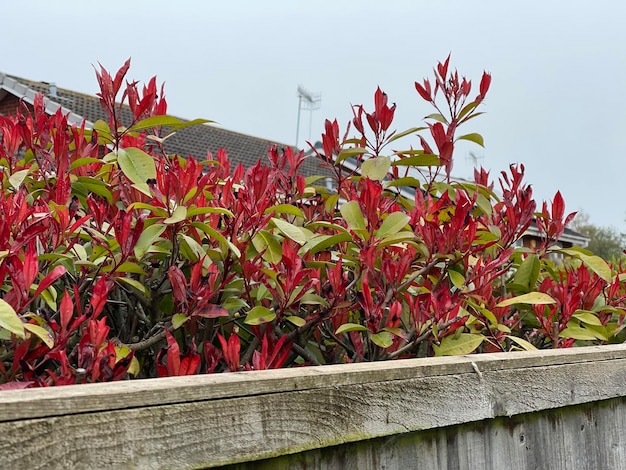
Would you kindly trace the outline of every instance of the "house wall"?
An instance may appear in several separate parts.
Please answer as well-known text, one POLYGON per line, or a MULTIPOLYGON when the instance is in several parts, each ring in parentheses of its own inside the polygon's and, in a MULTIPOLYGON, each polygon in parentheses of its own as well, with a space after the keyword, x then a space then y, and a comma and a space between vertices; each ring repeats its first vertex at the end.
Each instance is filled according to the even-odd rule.
POLYGON ((19 99, 12 95, 7 95, 0 103, 0 115, 15 115, 17 108, 19 104, 19 99))

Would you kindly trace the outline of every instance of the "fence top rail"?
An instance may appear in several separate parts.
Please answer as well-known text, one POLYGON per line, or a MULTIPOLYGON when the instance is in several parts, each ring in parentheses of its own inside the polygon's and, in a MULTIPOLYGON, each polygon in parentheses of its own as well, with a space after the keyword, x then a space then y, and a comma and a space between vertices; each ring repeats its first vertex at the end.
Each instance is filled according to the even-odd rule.
POLYGON ((115 410, 241 397, 335 387, 351 384, 365 384, 441 376, 471 374, 493 371, 546 367, 589 362, 610 361, 626 359, 626 344, 565 349, 528 351, 400 360, 381 362, 333 365, 310 367, 152 379, 144 379, 116 382, 6 391, 0 392, 0 422, 111 410, 115 410))

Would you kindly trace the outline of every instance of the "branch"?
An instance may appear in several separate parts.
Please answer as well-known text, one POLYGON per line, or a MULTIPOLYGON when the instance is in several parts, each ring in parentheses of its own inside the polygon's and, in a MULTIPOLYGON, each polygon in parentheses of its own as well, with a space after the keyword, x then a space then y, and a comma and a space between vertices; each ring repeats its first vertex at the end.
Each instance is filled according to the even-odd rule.
POLYGON ((167 326, 153 336, 139 342, 126 344, 122 343, 122 345, 127 347, 133 351, 141 351, 149 348, 155 345, 164 339, 166 334, 165 331, 173 332, 175 329, 170 322, 167 326))

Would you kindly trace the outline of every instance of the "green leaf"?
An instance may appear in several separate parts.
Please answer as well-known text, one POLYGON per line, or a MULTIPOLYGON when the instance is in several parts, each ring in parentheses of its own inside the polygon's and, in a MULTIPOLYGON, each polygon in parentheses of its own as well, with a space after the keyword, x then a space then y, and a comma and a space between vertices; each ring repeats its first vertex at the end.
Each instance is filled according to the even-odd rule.
MULTIPOLYGON (((118 273, 131 273, 143 275, 146 275, 145 271, 136 263, 127 261, 116 267, 115 272, 118 273)), ((109 269, 105 268, 102 269, 103 272, 108 272, 115 266, 111 266, 109 269)))
POLYGON ((172 127, 176 130, 193 125, 214 122, 206 119, 196 119, 192 121, 183 121, 175 117, 166 115, 161 115, 159 116, 152 116, 140 121, 127 130, 131 132, 154 128, 155 127, 172 127))
POLYGON ((416 241, 416 236, 413 232, 406 230, 395 234, 386 236, 378 243, 378 247, 380 248, 391 245, 416 241))
POLYGON ((352 331, 368 331, 370 330, 366 327, 362 325, 354 323, 346 323, 338 327, 335 333, 337 335, 338 335, 352 331))
POLYGON ((448 124, 448 122, 447 120, 442 114, 438 113, 435 113, 428 115, 423 119, 432 119, 436 121, 440 122, 443 124, 448 124))
POLYGON ((391 165, 390 157, 386 156, 377 156, 379 157, 370 158, 366 160, 362 163, 361 170, 361 176, 369 178, 372 180, 381 181, 387 176, 391 165))
POLYGON ((143 258, 153 244, 160 236, 164 232, 166 228, 164 225, 154 224, 144 228, 134 248, 134 253, 137 259, 140 260, 143 258))
POLYGON ((223 235, 213 228, 207 224, 199 222, 194 222, 190 224, 190 225, 203 231, 210 237, 215 239, 229 248, 237 258, 241 258, 241 252, 230 240, 226 239, 223 235))
POLYGON ((264 230, 260 230, 251 241, 258 253, 264 252, 263 253, 262 257, 267 261, 271 263, 277 263, 281 261, 282 257, 282 248, 279 242, 274 235, 264 230))
POLYGON ((51 310, 55 312, 57 311, 57 291, 51 286, 41 292, 40 296, 51 310))
POLYGON ((180 243, 181 253, 184 257, 193 262, 196 262, 202 259, 207 263, 207 268, 211 261, 206 257, 206 253, 204 247, 193 238, 187 235, 181 234, 179 233, 178 235, 180 243))
POLYGON ((366 226, 364 217, 357 201, 349 201, 341 206, 340 211, 342 215, 347 223, 350 229, 355 230, 365 230, 366 226))
POLYGON ((329 306, 328 301, 323 297, 317 294, 311 293, 306 293, 300 297, 299 302, 300 304, 315 305, 321 305, 325 307, 329 306))
POLYGON ((476 204, 481 211, 485 214, 489 216, 492 214, 493 208, 489 199, 484 195, 479 193, 476 200, 476 204))
POLYGON ((181 124, 174 126, 174 130, 178 131, 182 129, 199 125, 206 124, 214 123, 216 121, 199 118, 197 118, 190 121, 186 121, 181 124))
POLYGON ((174 314, 172 317, 172 326, 176 329, 177 329, 185 323, 189 318, 187 315, 182 314, 178 313, 180 314, 174 314))
POLYGON ((407 340, 408 336, 406 331, 401 328, 399 328, 387 327, 383 329, 383 331, 387 331, 394 335, 403 339, 407 340))
POLYGON ((386 331, 381 331, 381 332, 370 335, 370 338, 374 344, 384 349, 390 347, 393 343, 393 336, 390 332, 386 331))
POLYGON ((463 274, 453 270, 449 270, 448 273, 450 280, 454 287, 458 289, 462 288, 465 282, 465 278, 464 278, 463 274))
POLYGON ((79 176, 72 185, 72 189, 78 194, 86 197, 90 193, 106 198, 108 202, 112 202, 113 198, 111 193, 105 182, 98 178, 79 176))
POLYGON ((404 186, 414 188, 419 188, 421 185, 420 181, 416 178, 411 176, 395 178, 393 180, 384 182, 383 185, 385 188, 394 187, 402 187, 404 186))
POLYGON ((97 120, 92 126, 92 130, 97 131, 100 145, 104 145, 109 144, 113 142, 113 137, 109 125, 105 121, 101 120, 97 120))
POLYGON ((330 213, 334 213, 335 207, 336 207, 339 200, 339 194, 334 194, 330 196, 326 199, 325 205, 325 209, 330 213))
MULTIPOLYGON (((410 157, 404 158, 391 162, 391 166, 409 166, 413 167, 424 166, 441 166, 441 161, 437 155, 429 154, 419 154, 410 157)), ((399 154, 410 153, 410 151, 406 151, 404 152, 396 152, 399 154)))
POLYGON ((271 310, 263 306, 256 306, 249 311, 244 322, 249 325, 258 325, 270 322, 276 318, 276 314, 271 310))
POLYGON ((28 169, 22 169, 24 170, 19 170, 14 172, 8 179, 9 182, 13 188, 18 189, 22 184, 24 180, 28 174, 30 170, 28 169))
POLYGON ((480 346, 484 340, 484 336, 470 333, 461 333, 460 335, 448 336, 442 339, 440 345, 432 345, 436 356, 462 355, 469 354, 476 350, 480 346))
POLYGON ((580 340, 593 341, 598 339, 598 335, 591 331, 576 325, 572 325, 566 327, 559 335, 559 337, 570 339, 580 340))
POLYGON ((597 337, 595 338, 604 341, 609 341, 614 334, 616 330, 615 328, 610 328, 607 324, 607 326, 602 325, 602 326, 593 325, 585 324, 585 329, 589 331, 597 337))
POLYGON ((577 255, 585 265, 592 271, 602 279, 608 283, 612 282, 612 272, 610 267, 601 257, 594 255, 588 255, 581 253, 577 255))
POLYGON ((155 206, 145 203, 137 202, 133 202, 128 206, 128 210, 135 209, 144 209, 149 211, 156 216, 163 217, 165 218, 169 216, 168 212, 163 207, 159 207, 155 206))
POLYGON ((525 294, 502 301, 497 304, 496 307, 504 307, 516 304, 545 305, 548 304, 553 304, 557 302, 547 294, 540 292, 531 292, 526 294, 525 294))
POLYGON ((164 222, 162 223, 170 225, 173 224, 178 223, 185 220, 187 216, 187 207, 182 205, 178 205, 174 210, 171 216, 162 221, 164 222))
POLYGON ((229 216, 229 217, 233 217, 233 213, 229 210, 225 208, 215 207, 195 207, 189 208, 188 206, 187 213, 187 217, 190 218, 194 216, 199 215, 210 213, 217 213, 229 216))
POLYGON ((290 322, 295 325, 295 326, 300 327, 304 326, 306 323, 305 319, 302 318, 297 316, 289 316, 284 318, 285 320, 290 322))
POLYGON ((410 134, 414 134, 423 130, 427 129, 427 127, 415 127, 406 130, 402 132, 394 134, 388 141, 388 143, 390 143, 401 138, 406 136, 410 134))
POLYGON ((305 244, 310 236, 311 236, 311 232, 300 227, 294 225, 284 220, 276 218, 271 219, 274 224, 283 234, 297 243, 301 245, 305 244))
POLYGON ((467 140, 475 143, 481 146, 482 147, 484 147, 484 140, 482 136, 480 134, 476 133, 472 133, 461 136, 458 137, 457 140, 467 140))
POLYGON ((602 322, 600 320, 593 312, 582 310, 576 310, 572 315, 572 317, 588 325, 603 326, 602 322))
POLYGON ((335 235, 319 235, 312 238, 297 252, 302 255, 307 253, 311 255, 317 253, 337 244, 343 242, 349 242, 353 240, 353 236, 348 233, 342 233, 335 235))
POLYGON ((134 125, 127 130, 129 131, 135 131, 165 126, 174 126, 182 124, 181 120, 172 116, 164 115, 158 116, 152 116, 142 120, 138 122, 134 125))
POLYGON ((23 325, 24 329, 30 332, 41 339, 51 350, 54 346, 54 340, 48 331, 44 328, 36 324, 24 323, 23 325))
POLYGON ((118 164, 121 170, 127 178, 133 182, 135 187, 143 193, 149 196, 151 195, 150 190, 147 184, 148 180, 156 178, 156 168, 154 160, 150 155, 137 148, 130 147, 125 149, 119 149, 117 155, 118 164))
POLYGON ((297 216, 295 217, 305 218, 304 214, 301 209, 293 205, 289 204, 283 204, 275 206, 269 207, 263 212, 266 214, 274 213, 279 214, 287 214, 297 216))
POLYGON ((243 308, 247 308, 249 307, 248 303, 244 300, 240 298, 234 297, 229 297, 222 303, 222 307, 227 310, 230 314, 234 314, 243 308))
POLYGON ((21 320, 11 305, 4 300, 0 298, 0 327, 9 331, 17 336, 21 338, 25 338, 24 326, 21 320))
POLYGON ((103 163, 100 159, 92 157, 81 157, 73 161, 70 165, 70 170, 72 170, 80 167, 83 166, 95 163, 103 163))
POLYGON ((517 344, 526 351, 537 350, 537 348, 529 342, 521 338, 510 335, 506 335, 509 339, 517 344))
POLYGON ((125 277, 117 277, 116 280, 120 281, 135 289, 140 292, 146 296, 150 297, 150 293, 147 289, 145 285, 138 281, 134 279, 125 277))
POLYGON ((466 115, 477 107, 480 102, 481 101, 474 101, 464 106, 458 116, 458 120, 462 120, 466 115))
POLYGON ((513 279, 513 283, 524 286, 526 290, 530 290, 534 288, 538 278, 540 269, 540 262, 539 257, 535 254, 529 254, 523 261, 517 269, 513 279))
POLYGON ((468 304, 473 308, 479 313, 483 315, 488 321, 491 325, 498 325, 498 321, 495 315, 489 310, 481 305, 478 304, 472 301, 468 301, 468 304))
MULTIPOLYGON (((339 163, 348 158, 353 157, 367 153, 367 148, 356 147, 354 148, 349 148, 341 150, 341 151, 337 157, 336 162, 339 163)), ((326 157, 330 157, 332 156, 328 156, 326 157)))
POLYGON ((307 228, 315 229, 320 227, 335 230, 342 232, 346 234, 350 234, 350 231, 341 225, 326 221, 315 221, 307 224, 307 228))
POLYGON ((402 212, 393 212, 386 217, 380 227, 376 233, 377 238, 382 238, 388 235, 393 235, 399 232, 406 226, 410 219, 408 215, 402 212))

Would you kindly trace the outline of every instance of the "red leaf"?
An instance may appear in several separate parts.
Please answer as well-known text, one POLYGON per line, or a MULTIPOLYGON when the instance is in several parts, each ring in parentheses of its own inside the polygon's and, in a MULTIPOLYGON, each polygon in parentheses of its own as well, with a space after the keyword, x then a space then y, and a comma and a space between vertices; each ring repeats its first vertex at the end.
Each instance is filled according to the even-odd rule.
POLYGON ((1 385, 0 386, 0 391, 13 390, 20 390, 28 388, 36 382, 33 381, 25 381, 21 382, 8 382, 1 385))
POLYGON ((488 72, 484 72, 482 77, 481 80, 479 89, 480 91, 480 99, 484 99, 485 96, 489 89, 491 81, 491 76, 488 72))
POLYGON ((433 101, 431 93, 431 87, 430 83, 428 79, 424 79, 424 84, 423 86, 421 85, 417 82, 415 82, 415 87, 418 92, 422 98, 426 101, 431 102, 433 101))
POLYGON ((193 375, 197 374, 201 363, 201 358, 199 354, 193 351, 190 355, 183 357, 180 365, 179 376, 189 375, 193 375))
POLYGON ((192 292, 196 292, 200 287, 200 283, 202 279, 202 270, 203 260, 199 260, 193 267, 191 271, 190 280, 189 284, 192 292))
POLYGON ((448 68, 450 57, 450 53, 447 58, 443 64, 442 63, 438 63, 437 69, 440 76, 443 81, 447 80, 446 79, 448 68))
POLYGON ((25 286, 23 287, 29 288, 34 282, 38 272, 38 268, 37 255, 35 248, 34 243, 29 243, 24 256, 23 267, 22 269, 23 271, 25 286))
POLYGON ((113 284, 104 277, 100 277, 93 287, 91 301, 90 300, 91 311, 91 315, 96 318, 101 314, 103 309, 106 304, 109 292, 113 284))
POLYGON ((234 372, 239 370, 240 341, 238 335, 232 332, 227 343, 225 339, 222 335, 218 333, 218 340, 220 341, 224 358, 229 368, 229 370, 234 372))
POLYGON ((222 307, 218 305, 210 304, 199 308, 190 314, 193 316, 199 316, 205 318, 216 318, 225 316, 229 316, 229 312, 222 307))
POLYGON ((378 87, 375 93, 374 99, 375 107, 375 112, 379 117, 381 113, 382 115, 383 110, 386 106, 387 102, 387 95, 378 87))
POLYGON ((180 368, 180 349, 176 340, 169 330, 165 330, 168 345, 167 350, 167 365, 168 371, 170 376, 178 376, 180 368))
POLYGON ((110 328, 106 324, 106 319, 104 317, 98 320, 91 320, 89 323, 89 334, 91 342, 98 349, 105 341, 108 335, 110 328))
POLYGON ((222 352, 218 349, 209 341, 205 341, 203 344, 203 353, 206 365, 206 373, 213 373, 219 362, 223 357, 222 352))
POLYGON ((70 321, 73 315, 74 307, 72 300, 69 295, 66 288, 64 294, 61 301, 59 310, 60 312, 60 316, 62 331, 66 332, 70 321))
POLYGON ((39 285, 33 296, 34 297, 38 296, 58 279, 66 273, 66 268, 63 266, 56 266, 53 270, 49 272, 39 285))
POLYGON ((552 218, 556 220, 561 221, 563 217, 564 213, 565 207, 564 201, 560 192, 561 191, 557 191, 554 197, 552 204, 552 218))
POLYGON ((172 287, 172 291, 175 299, 181 306, 187 306, 187 282, 184 274, 181 269, 176 266, 171 266, 168 271, 168 276, 172 287))
POLYGON ((118 71, 113 82, 113 97, 117 94, 121 86, 123 79, 127 72, 130 66, 131 59, 129 57, 124 64, 118 71))
POLYGON ((286 343, 287 335, 283 335, 277 342, 274 346, 272 355, 269 357, 268 364, 270 368, 275 369, 282 367, 291 352, 291 346, 293 342, 286 343))
POLYGON ((122 379, 127 373, 132 361, 134 355, 134 351, 131 351, 131 353, 119 360, 115 365, 113 369, 113 374, 112 381, 117 381, 122 379))

